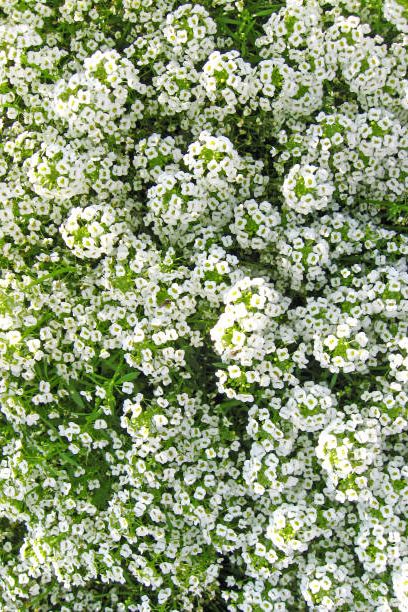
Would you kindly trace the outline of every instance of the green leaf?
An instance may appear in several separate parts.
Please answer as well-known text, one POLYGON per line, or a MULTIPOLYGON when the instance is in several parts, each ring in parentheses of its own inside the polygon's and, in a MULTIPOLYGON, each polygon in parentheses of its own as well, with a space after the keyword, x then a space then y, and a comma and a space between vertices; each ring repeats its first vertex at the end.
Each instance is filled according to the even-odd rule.
POLYGON ((232 400, 227 400, 220 403, 218 405, 223 408, 230 408, 236 406, 242 406, 243 404, 244 403, 236 399, 230 399, 232 400))
POLYGON ((140 372, 138 371, 132 371, 121 377, 117 382, 117 384, 119 384, 123 382, 129 382, 134 380, 138 378, 140 374, 140 372))
POLYGON ((70 397, 77 406, 82 409, 85 408, 85 403, 82 398, 80 394, 75 390, 71 390, 70 393, 70 397))

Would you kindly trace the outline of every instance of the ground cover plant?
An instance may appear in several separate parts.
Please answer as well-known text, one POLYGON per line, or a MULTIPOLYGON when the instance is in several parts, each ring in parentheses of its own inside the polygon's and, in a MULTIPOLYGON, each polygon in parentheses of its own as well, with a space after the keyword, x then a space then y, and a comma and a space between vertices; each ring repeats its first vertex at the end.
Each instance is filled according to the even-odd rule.
POLYGON ((405 0, 201 0, 197 4, 159 0, 0 0, 0 270, 0 609, 6 611, 158 611, 408 611, 407 322, 408 277, 407 268, 408 100, 407 65, 408 9, 405 0))

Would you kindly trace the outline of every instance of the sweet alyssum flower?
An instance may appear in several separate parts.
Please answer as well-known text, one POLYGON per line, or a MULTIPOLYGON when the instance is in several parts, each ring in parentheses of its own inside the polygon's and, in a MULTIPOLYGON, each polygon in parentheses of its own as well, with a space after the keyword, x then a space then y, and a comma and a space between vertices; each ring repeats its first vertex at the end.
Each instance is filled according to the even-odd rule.
POLYGON ((0 610, 140 612, 217 609, 233 612, 311 610, 390 611, 407 609, 407 465, 408 296, 406 216, 408 87, 406 78, 408 17, 403 0, 289 0, 278 3, 214 0, 183 4, 168 0, 21 2, 0 2, 0 269, 0 610))

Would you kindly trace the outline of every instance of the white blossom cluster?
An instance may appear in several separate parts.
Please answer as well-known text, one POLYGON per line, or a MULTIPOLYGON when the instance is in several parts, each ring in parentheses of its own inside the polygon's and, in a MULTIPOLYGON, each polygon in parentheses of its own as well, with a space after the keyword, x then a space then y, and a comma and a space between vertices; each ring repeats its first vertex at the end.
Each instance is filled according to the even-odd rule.
POLYGON ((197 4, 163 0, 0 0, 0 611, 179 612, 408 611, 408 240, 407 233, 408 153, 408 10, 403 0, 200 0, 197 4))

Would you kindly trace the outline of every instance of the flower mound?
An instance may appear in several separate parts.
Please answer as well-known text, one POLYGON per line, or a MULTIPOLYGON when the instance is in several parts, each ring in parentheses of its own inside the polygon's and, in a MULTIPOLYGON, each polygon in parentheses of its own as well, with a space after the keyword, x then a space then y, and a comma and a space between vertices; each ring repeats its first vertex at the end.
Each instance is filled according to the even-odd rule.
POLYGON ((198 5, 165 0, 0 0, 0 264, 0 609, 5 611, 162 612, 407 611, 408 607, 408 269, 407 205, 408 171, 408 12, 405 0, 200 0, 198 5))

